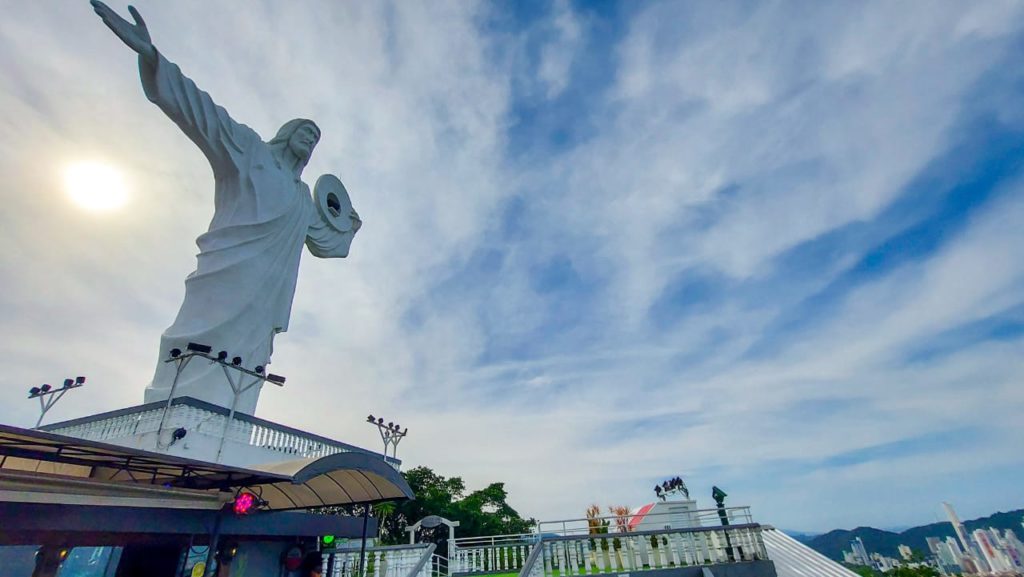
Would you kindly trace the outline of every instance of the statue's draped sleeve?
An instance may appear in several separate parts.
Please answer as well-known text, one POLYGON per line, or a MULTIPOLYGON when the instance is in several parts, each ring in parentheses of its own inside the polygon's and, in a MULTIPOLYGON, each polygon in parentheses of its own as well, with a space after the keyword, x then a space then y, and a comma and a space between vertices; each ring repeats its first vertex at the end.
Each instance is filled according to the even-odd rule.
POLYGON ((312 221, 307 231, 306 246, 314 256, 322 258, 344 258, 348 255, 351 243, 355 234, 354 229, 343 233, 328 225, 319 211, 315 211, 312 221))
POLYGON ((155 63, 150 63, 140 56, 139 61, 140 76, 145 95, 176 123, 179 127, 204 153, 216 174, 235 169, 254 139, 259 140, 258 135, 250 128, 233 120, 225 109, 215 103, 208 93, 198 88, 192 80, 182 74, 178 66, 170 62, 157 51, 155 63))

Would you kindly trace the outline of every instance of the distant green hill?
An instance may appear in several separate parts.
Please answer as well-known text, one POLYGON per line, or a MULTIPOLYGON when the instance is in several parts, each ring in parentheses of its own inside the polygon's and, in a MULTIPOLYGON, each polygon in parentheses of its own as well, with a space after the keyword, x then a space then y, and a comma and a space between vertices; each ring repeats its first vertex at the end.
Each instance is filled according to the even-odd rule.
MULTIPOLYGON (((842 560, 844 550, 849 550, 851 541, 856 537, 860 537, 869 553, 878 553, 890 557, 899 558, 897 546, 903 544, 927 554, 928 550, 925 537, 936 537, 943 538, 955 535, 951 523, 943 522, 911 528, 898 533, 867 527, 859 527, 853 530, 834 530, 806 541, 807 545, 826 556, 838 561, 842 560)), ((987 517, 964 522, 968 532, 981 528, 993 527, 1000 530, 1011 529, 1020 537, 1024 534, 1024 529, 1021 524, 1024 519, 1024 508, 1008 512, 999 512, 987 517)))

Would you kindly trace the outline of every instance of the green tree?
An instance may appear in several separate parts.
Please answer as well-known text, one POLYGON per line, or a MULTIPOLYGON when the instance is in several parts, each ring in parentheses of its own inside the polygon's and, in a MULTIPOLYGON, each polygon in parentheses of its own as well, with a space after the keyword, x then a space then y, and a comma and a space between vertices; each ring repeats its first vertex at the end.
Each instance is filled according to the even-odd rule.
MULTIPOLYGON (((479 490, 467 493, 464 481, 459 477, 446 478, 429 468, 420 466, 402 473, 416 495, 416 500, 397 503, 389 514, 380 518, 380 536, 383 543, 392 544, 407 542, 408 534, 404 528, 429 515, 437 515, 460 523, 456 536, 463 537, 524 533, 531 532, 536 523, 535 519, 523 519, 516 510, 507 503, 508 494, 502 482, 495 482, 479 490)), ((443 527, 420 536, 422 540, 435 542, 442 548, 447 537, 447 528, 443 527)))
POLYGON ((877 577, 881 575, 881 573, 868 566, 860 565, 855 565, 843 564, 852 571, 863 577, 877 577))
POLYGON ((896 568, 891 572, 886 575, 892 577, 939 577, 940 573, 935 569, 929 566, 910 567, 902 566, 896 568))

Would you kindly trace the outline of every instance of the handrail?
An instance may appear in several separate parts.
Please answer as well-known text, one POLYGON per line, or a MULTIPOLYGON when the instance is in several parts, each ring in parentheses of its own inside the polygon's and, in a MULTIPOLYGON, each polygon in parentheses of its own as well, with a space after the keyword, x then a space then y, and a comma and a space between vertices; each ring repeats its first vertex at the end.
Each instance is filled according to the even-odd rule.
POLYGON ((640 536, 661 535, 675 533, 700 533, 763 528, 759 523, 749 523, 747 524, 741 524, 721 526, 692 527, 688 528, 664 529, 605 533, 582 535, 568 535, 548 536, 543 539, 547 542, 562 541, 578 541, 582 539, 617 539, 632 536, 640 536))
POLYGON ((431 558, 436 547, 436 543, 430 543, 417 563, 408 574, 408 577, 416 577, 423 568, 425 564, 431 561, 431 558))
POLYGON ((530 577, 539 558, 543 559, 543 552, 544 540, 542 536, 539 536, 538 540, 524 563, 523 567, 519 573, 519 577, 530 577))
MULTIPOLYGON (((605 515, 589 518, 575 518, 537 522, 536 533, 568 535, 573 534, 597 534, 621 532, 622 521, 647 523, 660 521, 671 522, 677 519, 691 521, 696 526, 700 526, 704 521, 713 526, 720 523, 721 514, 724 513, 730 522, 738 524, 754 522, 748 505, 735 507, 696 509, 680 509, 654 512, 653 509, 644 513, 632 512, 627 515, 605 515), (601 533, 595 533, 595 524, 601 529, 601 533)), ((660 504, 674 505, 673 501, 659 502, 660 504)))

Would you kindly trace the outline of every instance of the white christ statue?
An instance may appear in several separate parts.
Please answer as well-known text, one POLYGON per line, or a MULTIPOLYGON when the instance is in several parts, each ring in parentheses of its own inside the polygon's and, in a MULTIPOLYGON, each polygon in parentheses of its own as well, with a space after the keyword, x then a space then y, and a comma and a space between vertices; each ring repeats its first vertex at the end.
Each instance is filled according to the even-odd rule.
MULTIPOLYGON (((273 139, 266 143, 252 128, 238 122, 154 48, 148 29, 137 9, 128 8, 136 24, 126 21, 99 0, 90 0, 96 12, 113 33, 137 53, 143 92, 199 147, 211 165, 215 181, 214 215, 207 232, 198 237, 197 269, 185 279, 185 297, 175 321, 162 335, 155 376, 145 392, 146 403, 168 399, 175 376, 175 363, 164 362, 173 348, 184 350, 189 342, 206 344, 242 359, 245 367, 266 366, 270 362, 274 336, 287 330, 303 243, 317 258, 346 258, 353 237, 362 224, 354 209, 334 221, 314 204, 309 188, 300 177, 320 136, 320 129, 311 120, 295 119, 284 124, 273 139), (344 218, 344 227, 335 224, 344 218)), ((181 372, 173 396, 190 396, 225 407, 232 406, 234 394, 220 365, 194 360, 181 372)), ((234 410, 253 415, 260 390, 256 385, 240 396, 234 410)))

